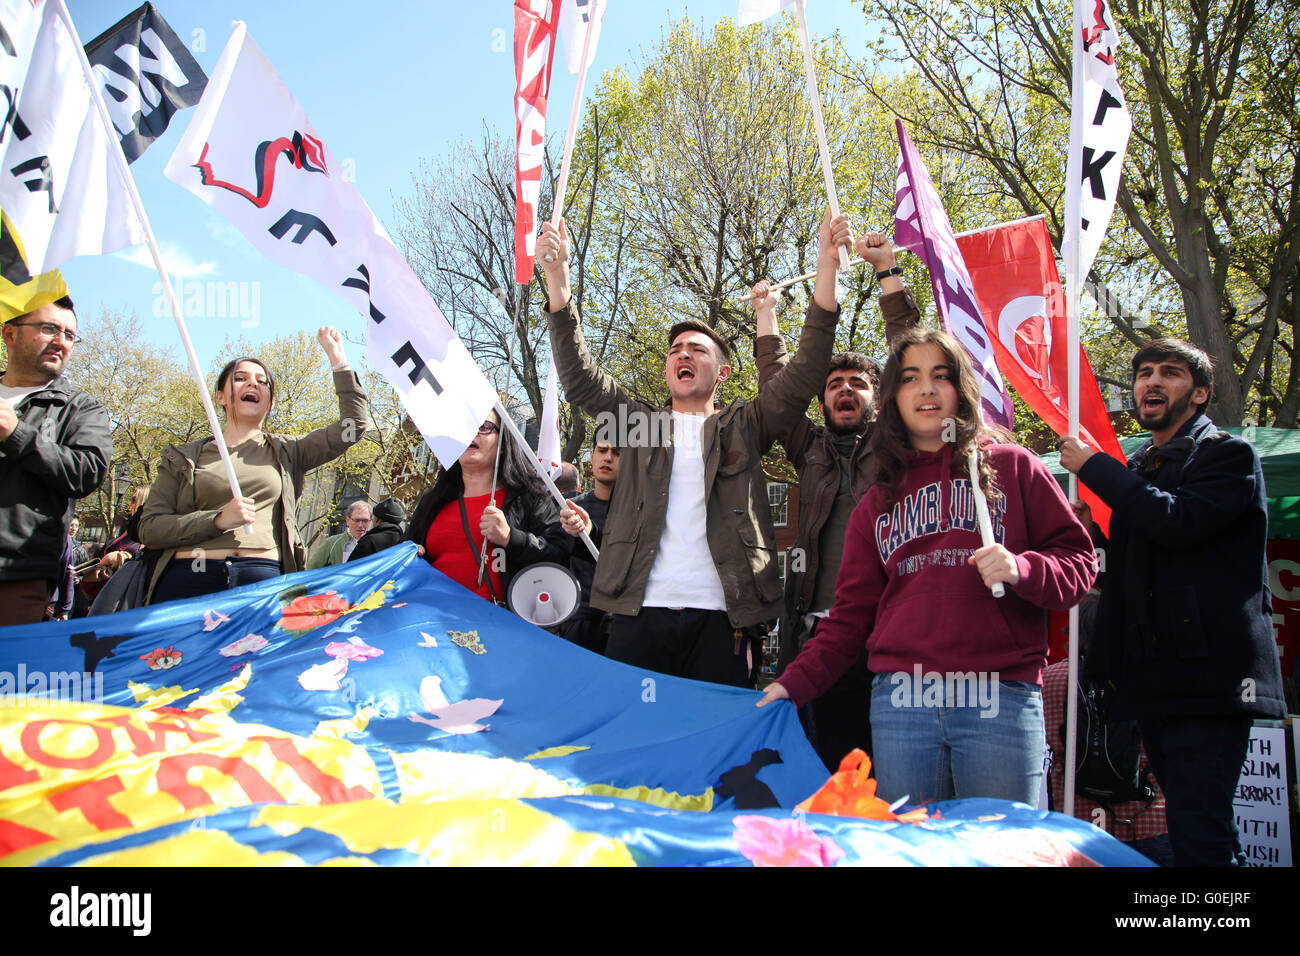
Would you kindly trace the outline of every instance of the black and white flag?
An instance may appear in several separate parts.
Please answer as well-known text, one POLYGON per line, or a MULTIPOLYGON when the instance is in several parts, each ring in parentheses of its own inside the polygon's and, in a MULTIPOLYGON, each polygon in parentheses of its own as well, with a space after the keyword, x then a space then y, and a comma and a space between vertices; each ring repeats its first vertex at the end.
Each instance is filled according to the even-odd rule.
POLYGON ((151 3, 146 3, 87 44, 85 49, 127 161, 132 163, 166 130, 171 117, 178 111, 197 104, 206 85, 207 77, 188 49, 151 3))

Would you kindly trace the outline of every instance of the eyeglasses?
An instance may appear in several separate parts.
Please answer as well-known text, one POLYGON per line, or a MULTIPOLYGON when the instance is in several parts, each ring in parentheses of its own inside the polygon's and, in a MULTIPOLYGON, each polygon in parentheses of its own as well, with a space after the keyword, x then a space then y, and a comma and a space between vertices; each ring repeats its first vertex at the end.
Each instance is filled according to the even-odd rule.
POLYGON ((28 322, 22 323, 12 322, 11 325, 22 327, 33 327, 38 329, 41 334, 49 338, 61 337, 73 345, 85 341, 73 331, 53 323, 36 323, 28 322))
POLYGON ((485 422, 478 427, 478 433, 481 435, 485 435, 499 432, 499 427, 497 424, 489 422, 485 422))

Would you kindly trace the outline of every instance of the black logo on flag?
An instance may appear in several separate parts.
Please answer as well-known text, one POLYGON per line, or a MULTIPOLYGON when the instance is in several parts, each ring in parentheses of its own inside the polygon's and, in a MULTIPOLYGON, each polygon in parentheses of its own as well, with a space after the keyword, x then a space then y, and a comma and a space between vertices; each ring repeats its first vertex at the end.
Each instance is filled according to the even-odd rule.
POLYGON ((85 49, 128 162, 133 162, 165 131, 173 114, 198 102, 208 79, 189 51, 151 3, 146 3, 88 44, 85 49))

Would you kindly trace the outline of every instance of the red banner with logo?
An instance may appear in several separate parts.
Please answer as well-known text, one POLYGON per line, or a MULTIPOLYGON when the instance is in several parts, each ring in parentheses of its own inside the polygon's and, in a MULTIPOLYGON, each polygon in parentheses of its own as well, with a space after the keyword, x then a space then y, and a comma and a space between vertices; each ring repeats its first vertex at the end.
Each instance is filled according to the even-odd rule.
MULTIPOLYGON (((958 238, 958 244, 969 271, 998 367, 1022 398, 1059 436, 1068 434, 1067 376, 1068 372, 1067 324, 1063 291, 1045 222, 1041 218, 1009 224, 958 238)), ((1085 351, 1080 352, 1080 439, 1096 450, 1125 461, 1085 351)), ((1107 531, 1110 508, 1081 484, 1080 497, 1092 507, 1093 518, 1107 531)))
POLYGON ((515 102, 517 139, 516 210, 516 282, 527 283, 532 278, 538 220, 537 212, 544 161, 545 115, 561 0, 515 0, 514 60, 517 83, 515 102))

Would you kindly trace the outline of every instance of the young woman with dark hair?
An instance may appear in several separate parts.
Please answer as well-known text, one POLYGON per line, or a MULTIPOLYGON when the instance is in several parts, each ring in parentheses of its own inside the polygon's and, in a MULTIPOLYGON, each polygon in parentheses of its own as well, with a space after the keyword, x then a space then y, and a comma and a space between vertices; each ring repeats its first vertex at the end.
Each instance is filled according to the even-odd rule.
POLYGON ((364 435, 368 401, 348 363, 339 333, 327 326, 316 335, 332 367, 340 414, 339 421, 295 439, 262 432, 265 422, 275 403, 275 383, 271 372, 261 360, 244 356, 228 363, 217 378, 216 400, 225 413, 224 437, 243 495, 232 499, 225 468, 211 438, 165 449, 139 524, 139 537, 146 547, 162 551, 151 580, 149 604, 191 597, 266 579, 305 568, 305 553, 296 522, 297 499, 306 473, 340 456, 364 435))
POLYGON ((915 802, 972 797, 992 797, 1037 803, 1045 745, 1040 678, 1049 643, 1044 609, 1069 609, 1085 594, 1096 576, 1092 544, 1051 475, 1032 453, 981 424, 979 382, 963 349, 951 336, 937 330, 911 329, 896 338, 882 376, 879 415, 870 441, 879 469, 876 482, 856 507, 849 524, 833 609, 814 637, 759 703, 787 697, 802 705, 827 689, 867 645, 874 679, 871 698, 874 762, 881 796, 891 801, 906 796, 915 802), (987 499, 996 543, 982 544, 973 495, 987 499), (971 489, 967 459, 972 449, 978 453, 978 489, 971 489), (996 582, 1005 585, 1006 596, 995 599, 989 590, 996 582))
POLYGON ((493 412, 458 461, 443 473, 417 504, 408 529, 408 538, 419 545, 426 560, 461 585, 487 599, 502 604, 512 576, 529 565, 549 560, 567 567, 572 545, 560 524, 558 508, 529 460, 530 452, 520 448, 508 435, 502 434, 499 416, 493 412), (483 580, 479 583, 480 556, 485 545, 489 548, 483 580), (500 462, 496 464, 497 450, 501 441, 500 462), (498 479, 493 487, 494 465, 498 479))

